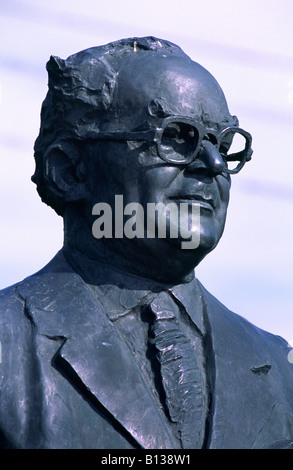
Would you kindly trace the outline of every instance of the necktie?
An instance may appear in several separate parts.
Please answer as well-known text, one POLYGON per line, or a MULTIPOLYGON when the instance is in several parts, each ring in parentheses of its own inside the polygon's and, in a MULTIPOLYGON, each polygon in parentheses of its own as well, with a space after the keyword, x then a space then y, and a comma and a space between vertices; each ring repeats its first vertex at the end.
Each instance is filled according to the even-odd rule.
POLYGON ((179 310, 171 296, 166 292, 161 292, 150 305, 153 316, 150 341, 155 347, 157 359, 159 363, 160 374, 165 397, 165 406, 168 411, 170 420, 174 424, 177 436, 180 440, 181 444, 184 449, 201 448, 203 443, 205 428, 205 410, 204 403, 205 397, 201 372, 198 365, 195 353, 189 340, 180 327, 178 318, 179 310))

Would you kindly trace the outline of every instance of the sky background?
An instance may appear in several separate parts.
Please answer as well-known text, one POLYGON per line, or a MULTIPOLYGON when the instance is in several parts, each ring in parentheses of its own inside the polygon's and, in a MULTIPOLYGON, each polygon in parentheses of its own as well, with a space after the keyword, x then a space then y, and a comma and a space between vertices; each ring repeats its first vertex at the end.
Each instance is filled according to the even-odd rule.
POLYGON ((194 61, 198 62, 211 72, 224 90, 231 113, 238 115, 241 126, 253 135, 253 159, 240 174, 233 177, 229 211, 224 235, 215 251, 208 255, 195 272, 207 289, 228 307, 257 325, 292 342, 293 336, 292 302, 293 298, 293 187, 292 183, 293 151, 293 0, 159 0, 136 1, 132 0, 40 0, 0 0, 0 210, 1 216, 0 239, 0 288, 13 284, 36 271, 46 264, 62 246, 63 236, 62 219, 41 202, 30 178, 34 171, 33 146, 39 130, 41 105, 47 90, 47 76, 45 65, 51 54, 64 58, 80 50, 127 37, 152 35, 177 43, 194 61))

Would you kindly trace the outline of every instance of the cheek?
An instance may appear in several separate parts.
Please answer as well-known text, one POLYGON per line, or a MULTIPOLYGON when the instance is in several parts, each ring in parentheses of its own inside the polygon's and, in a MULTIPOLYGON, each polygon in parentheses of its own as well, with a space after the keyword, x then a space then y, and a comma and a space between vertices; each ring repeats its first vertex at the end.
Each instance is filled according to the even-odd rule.
POLYGON ((215 178, 217 182, 221 204, 221 205, 227 207, 229 202, 231 183, 231 179, 230 175, 220 175, 215 178))
POLYGON ((216 213, 215 223, 218 228, 218 236, 221 236, 224 230, 226 220, 228 204, 229 204, 229 199, 231 182, 229 174, 227 177, 223 176, 218 176, 217 181, 220 201, 218 209, 216 213))
POLYGON ((88 170, 88 184, 89 192, 97 197, 101 200, 108 201, 112 199, 115 195, 126 194, 131 191, 137 183, 138 177, 138 161, 128 153, 127 153, 124 145, 112 145, 110 143, 106 152, 95 155, 91 155, 91 161, 88 170))
POLYGON ((160 161, 161 162, 155 165, 150 165, 141 169, 139 182, 140 192, 141 197, 145 200, 152 202, 164 202, 164 199, 167 197, 169 189, 173 183, 174 179, 178 176, 179 172, 178 168, 168 166, 160 161))

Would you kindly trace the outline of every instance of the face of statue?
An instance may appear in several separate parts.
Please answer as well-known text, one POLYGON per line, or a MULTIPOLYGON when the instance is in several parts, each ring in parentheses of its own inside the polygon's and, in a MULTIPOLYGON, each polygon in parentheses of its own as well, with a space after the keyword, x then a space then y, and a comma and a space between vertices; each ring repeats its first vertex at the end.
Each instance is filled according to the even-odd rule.
MULTIPOLYGON (((191 213, 180 216, 180 203, 185 202, 190 207, 195 204, 200 206, 200 224, 188 225, 191 231, 200 231, 200 246, 192 250, 181 250, 180 227, 178 238, 125 240, 130 251, 137 252, 138 247, 147 253, 160 258, 177 255, 180 251, 182 256, 191 260, 194 266, 199 263, 204 256, 216 246, 223 232, 229 198, 230 176, 222 172, 225 165, 219 152, 211 141, 205 141, 195 160, 188 165, 177 165, 165 161, 159 156, 157 146, 153 141, 132 140, 123 142, 111 141, 103 143, 99 155, 91 155, 88 168, 89 184, 88 212, 98 202, 106 202, 114 208, 115 195, 123 195, 124 206, 132 202, 140 203, 146 212, 148 203, 177 204, 179 212, 179 224, 188 223, 183 217, 191 218, 191 213)), ((185 59, 146 53, 136 58, 135 54, 128 59, 120 72, 117 90, 114 100, 113 118, 109 129, 122 131, 147 130, 161 127, 164 117, 189 118, 204 125, 208 130, 216 132, 236 123, 229 112, 223 92, 216 81, 204 68, 193 62, 185 59)))

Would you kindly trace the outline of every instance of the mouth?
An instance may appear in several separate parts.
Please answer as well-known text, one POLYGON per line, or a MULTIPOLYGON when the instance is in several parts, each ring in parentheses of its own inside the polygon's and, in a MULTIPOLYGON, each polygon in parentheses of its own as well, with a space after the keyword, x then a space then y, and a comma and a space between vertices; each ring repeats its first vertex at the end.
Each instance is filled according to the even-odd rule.
POLYGON ((195 195, 182 195, 174 197, 170 197, 170 200, 174 200, 178 202, 191 204, 194 203, 199 203, 200 207, 205 208, 203 209, 214 210, 215 208, 215 203, 213 199, 211 198, 207 198, 197 194, 193 194, 195 195))

